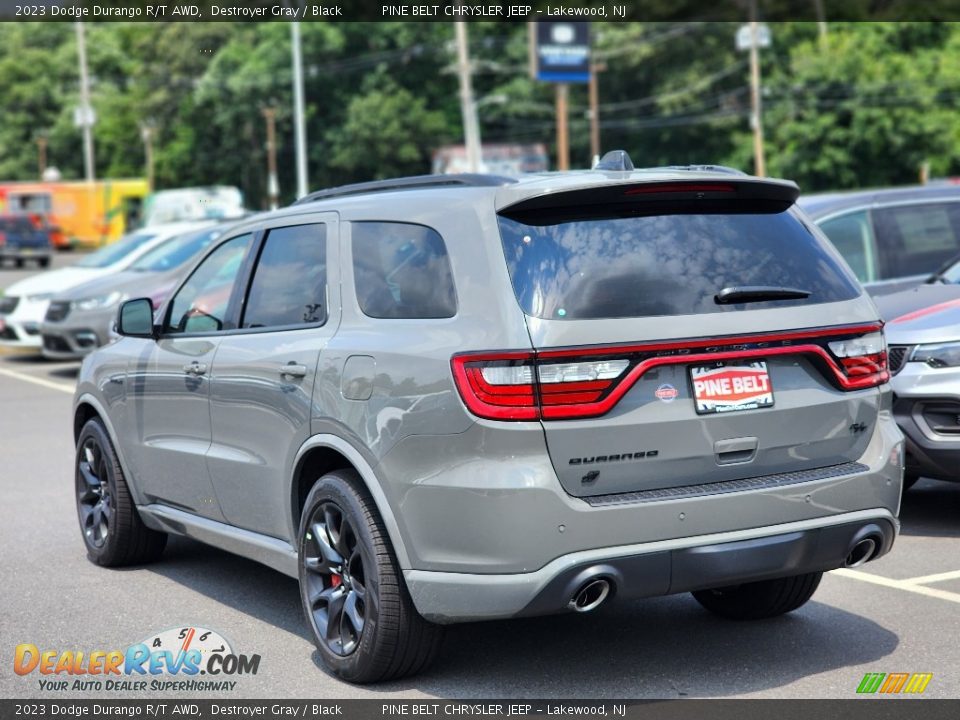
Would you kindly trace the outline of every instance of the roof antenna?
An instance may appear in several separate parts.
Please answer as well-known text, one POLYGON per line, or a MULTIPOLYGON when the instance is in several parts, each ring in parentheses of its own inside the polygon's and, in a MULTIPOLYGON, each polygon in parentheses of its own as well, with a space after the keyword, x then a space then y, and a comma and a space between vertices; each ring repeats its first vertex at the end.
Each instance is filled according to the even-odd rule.
POLYGON ((631 159, 625 150, 614 150, 606 153, 592 169, 599 170, 621 172, 629 172, 635 169, 631 159))

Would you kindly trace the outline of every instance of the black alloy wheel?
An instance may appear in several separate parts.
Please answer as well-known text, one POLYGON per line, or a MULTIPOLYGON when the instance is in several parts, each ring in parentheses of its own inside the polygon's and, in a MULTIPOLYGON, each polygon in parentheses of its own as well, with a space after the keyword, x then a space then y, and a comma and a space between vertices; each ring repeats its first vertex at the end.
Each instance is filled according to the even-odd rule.
POLYGON ((304 540, 304 560, 307 603, 318 634, 333 653, 344 657, 355 651, 362 638, 369 603, 376 603, 376 595, 367 591, 364 559, 356 531, 342 509, 331 500, 317 506, 309 520, 304 540))
POLYGON ((88 436, 79 449, 76 482, 77 500, 81 529, 88 544, 94 548, 103 548, 115 523, 115 513, 114 502, 108 479, 107 459, 96 437, 88 436))

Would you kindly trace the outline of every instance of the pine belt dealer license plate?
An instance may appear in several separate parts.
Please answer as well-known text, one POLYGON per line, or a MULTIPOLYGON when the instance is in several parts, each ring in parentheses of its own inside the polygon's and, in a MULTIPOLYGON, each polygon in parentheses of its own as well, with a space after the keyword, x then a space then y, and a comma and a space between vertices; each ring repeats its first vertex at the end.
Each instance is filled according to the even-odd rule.
POLYGON ((694 366, 689 369, 696 409, 697 414, 714 414, 770 407, 774 405, 773 391, 766 363, 762 361, 745 363, 716 364, 705 366, 694 366))

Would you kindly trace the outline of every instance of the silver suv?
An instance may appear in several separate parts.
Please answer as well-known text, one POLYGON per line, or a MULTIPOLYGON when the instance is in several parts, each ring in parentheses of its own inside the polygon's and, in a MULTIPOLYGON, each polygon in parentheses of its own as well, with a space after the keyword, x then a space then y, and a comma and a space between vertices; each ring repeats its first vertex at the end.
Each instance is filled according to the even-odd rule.
POLYGON ((903 439, 892 418, 885 343, 876 309, 834 249, 796 208, 797 186, 711 167, 636 169, 617 152, 590 171, 509 178, 475 175, 410 178, 323 191, 224 233, 158 310, 146 299, 126 301, 117 316, 120 340, 91 354, 82 365, 74 407, 77 507, 90 560, 108 567, 158 559, 169 533, 185 535, 257 560, 299 579, 306 618, 321 655, 336 674, 352 682, 371 682, 418 672, 437 654, 444 623, 594 610, 613 597, 635 598, 691 591, 704 607, 726 618, 759 619, 793 611, 812 597, 824 570, 861 564, 889 552, 898 531, 903 439))

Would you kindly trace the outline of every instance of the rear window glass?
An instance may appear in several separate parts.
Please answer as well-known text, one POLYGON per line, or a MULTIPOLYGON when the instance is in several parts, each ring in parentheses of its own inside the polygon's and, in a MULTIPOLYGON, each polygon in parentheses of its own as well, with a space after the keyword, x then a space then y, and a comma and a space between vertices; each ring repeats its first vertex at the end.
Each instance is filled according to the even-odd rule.
POLYGON ((363 313, 369 317, 388 319, 423 319, 452 317, 456 314, 457 304, 450 263, 443 239, 435 230, 421 225, 390 222, 361 222, 352 224, 352 244, 355 284, 358 302, 363 313))
POLYGON ((114 243, 93 253, 77 263, 76 266, 90 268, 105 268, 121 260, 129 254, 137 250, 155 237, 156 233, 144 231, 145 232, 136 232, 121 238, 114 243))
POLYGON ((820 229, 825 233, 845 259, 860 281, 867 282, 876 280, 876 254, 874 248, 874 239, 869 219, 866 211, 860 211, 831 219, 820 223, 820 229))
POLYGON ((932 273, 960 251, 960 202, 928 203, 880 208, 874 211, 878 240, 886 255, 883 277, 892 278, 932 273))
POLYGON ((11 233, 29 233, 34 231, 33 225, 25 218, 0 218, 0 231, 11 233))
POLYGON ((222 232, 221 228, 209 229, 172 238, 146 253, 129 268, 136 271, 163 272, 180 266, 197 256, 203 250, 211 244, 222 232))
POLYGON ((807 229, 791 211, 777 213, 737 214, 679 214, 621 217, 588 217, 555 223, 546 218, 533 225, 505 217, 499 219, 503 245, 516 295, 524 312, 535 317, 560 320, 685 315, 823 303, 852 299, 860 293, 859 287, 835 259, 827 246, 807 229), (737 286, 771 286, 802 289, 811 293, 807 298, 718 305, 714 296, 723 289, 737 286))

